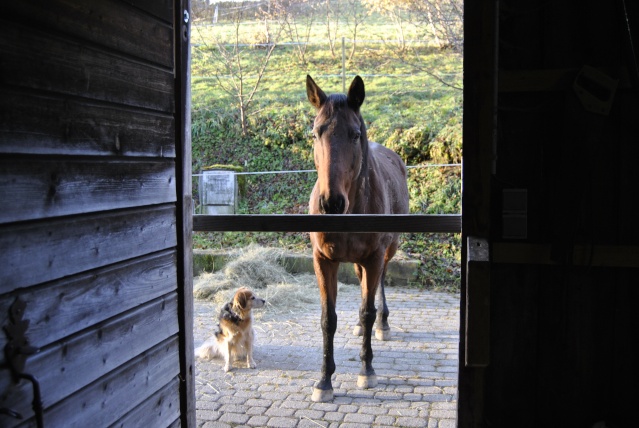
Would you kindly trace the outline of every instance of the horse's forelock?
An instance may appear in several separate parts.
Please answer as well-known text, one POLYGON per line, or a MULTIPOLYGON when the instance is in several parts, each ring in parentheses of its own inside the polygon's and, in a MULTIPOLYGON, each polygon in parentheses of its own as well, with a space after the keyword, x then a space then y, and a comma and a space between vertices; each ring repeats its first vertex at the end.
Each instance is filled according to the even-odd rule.
POLYGON ((347 97, 343 94, 332 94, 328 96, 326 101, 319 111, 319 115, 328 118, 332 117, 336 110, 347 106, 347 97))
MULTIPOLYGON (((332 94, 328 96, 326 101, 319 111, 317 118, 325 122, 334 118, 336 111, 345 108, 352 109, 348 106, 346 94, 332 94)), ((364 144, 364 152, 367 153, 367 145, 368 143, 366 126, 361 113, 357 110, 356 114, 360 122, 361 139, 364 144)))
MULTIPOLYGON (((318 118, 322 118, 324 120, 328 120, 334 117, 335 113, 339 110, 346 108, 351 109, 348 104, 346 95, 342 94, 332 94, 328 96, 326 101, 318 113, 318 118)), ((361 132, 365 137, 365 129, 364 122, 359 111, 355 111, 356 114, 361 123, 361 132)))

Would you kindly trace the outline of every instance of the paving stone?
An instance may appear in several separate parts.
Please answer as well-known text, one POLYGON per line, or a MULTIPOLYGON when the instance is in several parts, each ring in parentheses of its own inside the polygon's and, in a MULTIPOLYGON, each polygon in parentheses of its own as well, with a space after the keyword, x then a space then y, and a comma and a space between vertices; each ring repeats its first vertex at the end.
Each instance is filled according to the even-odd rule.
POLYGON ((376 426, 384 425, 387 426, 391 426, 395 425, 395 417, 388 415, 381 415, 376 417, 374 422, 376 426))
POLYGON ((455 418, 451 419, 443 419, 439 421, 438 428, 455 428, 457 427, 456 420, 455 418))
POLYGON ((403 408, 401 409, 389 409, 389 410, 388 414, 392 416, 407 417, 416 417, 420 414, 418 409, 410 408, 403 408))
POLYGON ((309 408, 311 403, 310 402, 298 401, 288 399, 284 401, 283 401, 281 405, 282 408, 299 409, 307 409, 309 408))
POLYGON ((269 418, 268 416, 252 416, 246 423, 247 425, 252 426, 261 427, 265 426, 268 422, 269 418))
POLYGON ((218 410, 221 414, 228 413, 246 413, 248 409, 248 406, 243 405, 229 404, 223 404, 218 410))
POLYGON ((338 409, 338 405, 333 403, 312 403, 311 405, 311 409, 323 411, 327 412, 330 411, 335 411, 338 409))
POLYGON ((247 400, 247 398, 239 396, 237 394, 230 396, 224 396, 219 398, 218 403, 225 404, 233 404, 240 405, 244 404, 247 400))
POLYGON ((313 420, 318 420, 323 418, 325 412, 319 411, 320 410, 316 410, 302 409, 304 410, 300 410, 296 411, 294 415, 300 419, 305 418, 313 420))
POLYGON ((364 423, 343 423, 338 426, 341 428, 370 428, 370 424, 364 423))
POLYGON ((317 421, 309 419, 301 418, 298 423, 297 428, 310 428, 327 427, 329 426, 329 422, 325 421, 317 421))
POLYGON ((420 418, 414 417, 398 417, 396 421, 396 425, 403 427, 427 427, 428 425, 428 420, 420 418))
POLYGON ((197 405, 196 407, 198 412, 201 410, 216 410, 220 408, 221 404, 217 402, 213 401, 209 401, 199 400, 197 401, 197 405))
POLYGON ((272 403, 272 401, 267 399, 256 398, 254 399, 250 399, 245 402, 245 405, 249 407, 249 408, 254 407, 269 407, 272 403))
POLYGON ((432 417, 441 418, 449 418, 454 419, 456 415, 456 414, 455 410, 438 410, 435 409, 431 410, 430 414, 432 417))
POLYGON ((263 407, 249 407, 249 408, 246 413, 248 415, 263 415, 268 409, 269 408, 263 407))
POLYGON ((221 422, 225 422, 233 424, 243 424, 247 422, 250 418, 250 416, 243 413, 233 413, 227 412, 229 413, 224 413, 220 416, 219 421, 221 422))
POLYGON ((350 404, 346 405, 343 405, 339 407, 338 411, 342 413, 354 413, 358 411, 358 406, 350 404))
POLYGON ((281 428, 294 428, 298 425, 298 420, 294 418, 278 417, 270 418, 266 426, 270 427, 281 428))
POLYGON ((265 413, 266 415, 276 417, 288 417, 293 415, 295 411, 294 409, 285 408, 279 407, 270 407, 265 413))
POLYGON ((353 413, 349 413, 345 415, 344 420, 345 423, 353 423, 370 424, 375 420, 375 416, 370 414, 353 413))
POLYGON ((214 421, 218 420, 221 415, 222 414, 218 411, 214 411, 202 409, 197 409, 196 412, 196 417, 198 420, 209 421, 214 421))
POLYGON ((324 419, 330 421, 338 422, 343 420, 345 415, 344 413, 338 412, 328 412, 324 414, 324 419))
POLYGON ((202 428, 231 428, 232 425, 225 423, 213 421, 206 421, 202 426, 202 428))
POLYGON ((388 409, 376 406, 375 407, 369 406, 361 406, 358 411, 358 412, 363 414, 380 415, 386 414, 388 413, 388 409))

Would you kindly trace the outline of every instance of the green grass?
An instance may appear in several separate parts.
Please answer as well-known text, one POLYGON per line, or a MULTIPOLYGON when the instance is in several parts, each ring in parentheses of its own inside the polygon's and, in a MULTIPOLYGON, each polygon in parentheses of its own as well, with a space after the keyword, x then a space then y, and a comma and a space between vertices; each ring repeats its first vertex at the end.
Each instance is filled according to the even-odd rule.
MULTIPOLYGON (((192 128, 193 170, 198 173, 202 167, 213 164, 231 164, 243 167, 245 171, 299 170, 314 169, 310 131, 315 112, 306 99, 305 78, 308 73, 327 93, 342 92, 341 45, 336 58, 331 55, 322 24, 316 24, 306 54, 307 62, 302 64, 296 55, 294 46, 280 45, 276 47, 249 112, 247 133, 241 133, 236 97, 221 90, 218 78, 228 81, 228 73, 220 62, 215 60, 215 38, 232 43, 234 27, 229 23, 201 27, 196 25, 193 30, 192 69, 192 128)), ((409 45, 402 53, 391 40, 395 34, 391 24, 381 24, 379 17, 373 17, 360 30, 359 40, 387 40, 386 44, 358 42, 355 57, 346 63, 347 87, 355 74, 362 75, 366 86, 366 99, 361 112, 367 123, 369 139, 379 142, 396 151, 408 165, 461 162, 462 91, 452 86, 461 87, 461 56, 451 51, 437 49, 426 43, 409 45)), ((243 176, 240 213, 262 214, 273 213, 305 213, 315 173, 243 176)), ((409 255, 422 260, 422 271, 417 286, 455 290, 458 285, 460 260, 460 236, 455 234, 416 235, 405 234, 400 249, 409 255)), ((460 213, 461 177, 459 168, 418 168, 409 170, 410 213, 439 214, 460 213)), ((194 244, 197 248, 243 246, 255 242, 265 245, 275 245, 298 251, 309 250, 308 234, 242 233, 195 233, 194 244)), ((265 52, 264 48, 246 46, 240 48, 246 87, 251 88, 265 52)), ((250 44, 258 40, 264 23, 248 21, 241 24, 241 41, 250 44)), ((416 32, 407 34, 406 39, 418 37, 416 32)))

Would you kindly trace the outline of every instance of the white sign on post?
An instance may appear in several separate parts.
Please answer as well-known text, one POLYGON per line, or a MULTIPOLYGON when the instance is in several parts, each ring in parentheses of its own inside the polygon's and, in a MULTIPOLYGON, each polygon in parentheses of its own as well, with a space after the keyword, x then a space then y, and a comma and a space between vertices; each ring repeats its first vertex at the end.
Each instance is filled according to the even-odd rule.
POLYGON ((214 170, 203 171, 200 180, 200 199, 203 209, 203 214, 234 214, 237 196, 237 186, 235 173, 232 171, 214 170))

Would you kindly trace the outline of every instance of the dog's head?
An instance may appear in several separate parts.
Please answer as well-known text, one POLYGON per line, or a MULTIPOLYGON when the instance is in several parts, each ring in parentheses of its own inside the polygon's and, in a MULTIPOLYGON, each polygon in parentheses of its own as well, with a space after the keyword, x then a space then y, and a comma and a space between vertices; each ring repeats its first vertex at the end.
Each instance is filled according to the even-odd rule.
POLYGON ((254 308, 260 308, 264 306, 265 300, 258 297, 249 289, 245 287, 241 287, 235 294, 233 300, 233 307, 237 310, 243 312, 247 312, 254 308))

